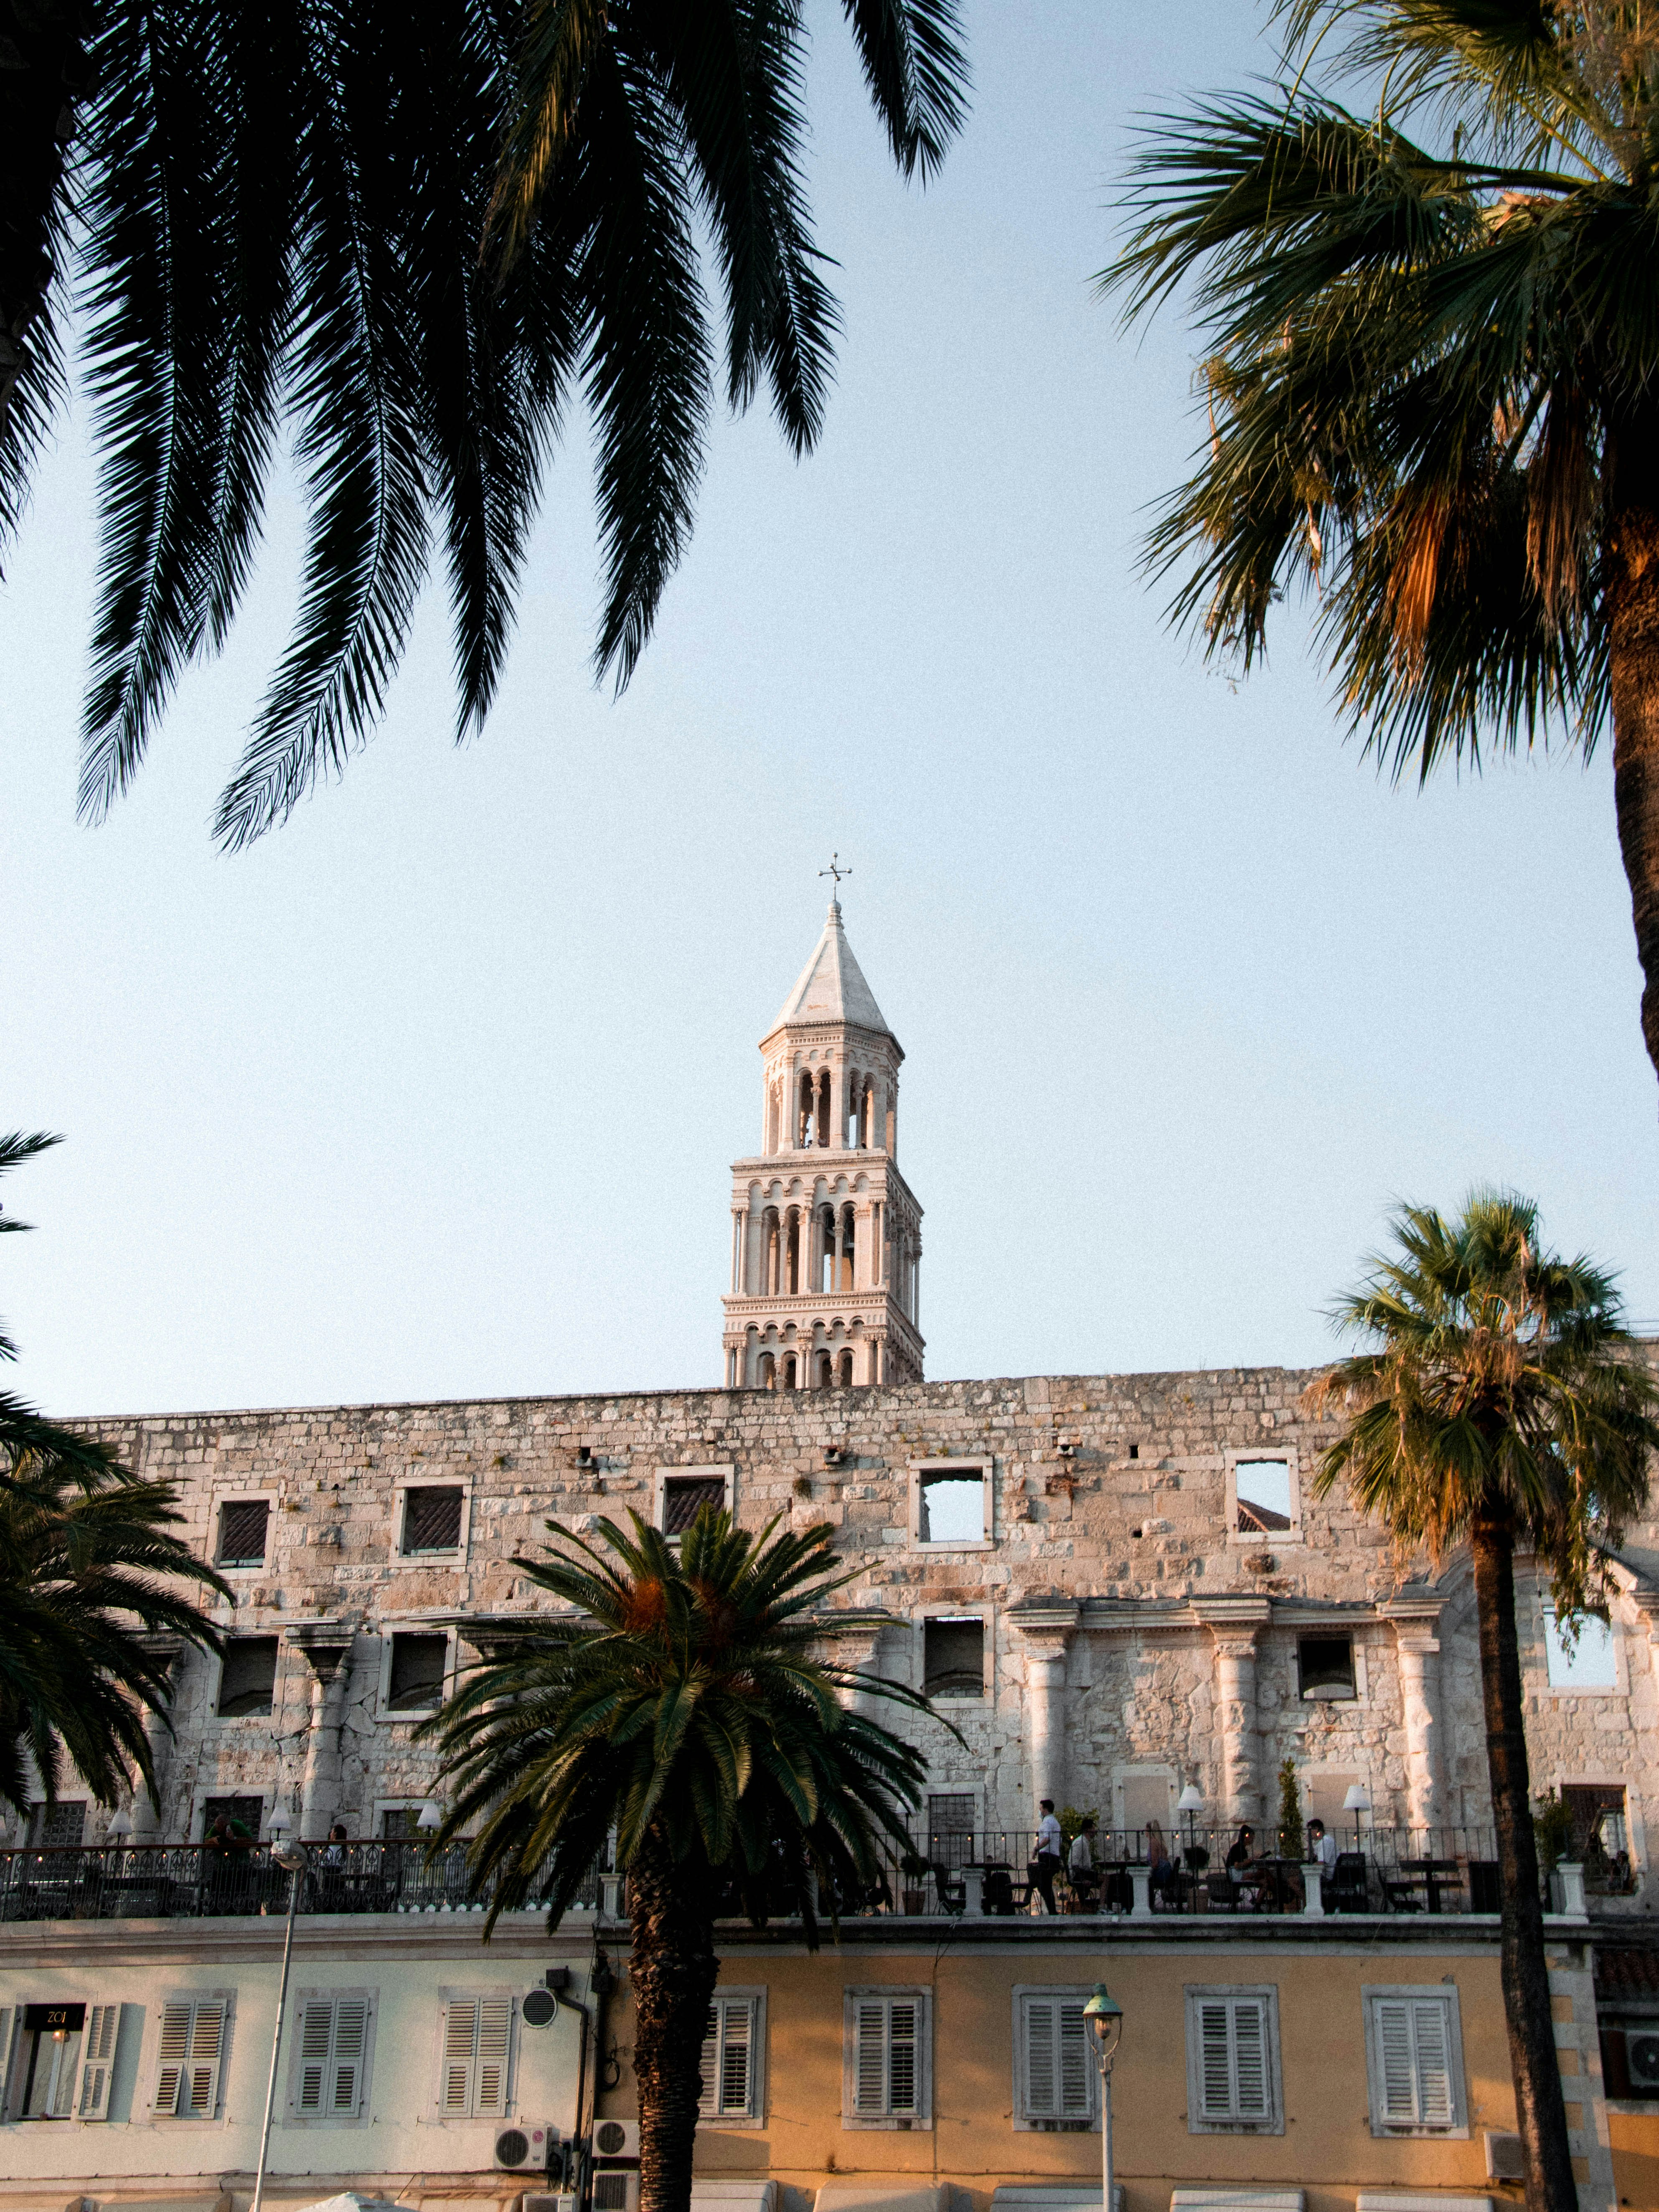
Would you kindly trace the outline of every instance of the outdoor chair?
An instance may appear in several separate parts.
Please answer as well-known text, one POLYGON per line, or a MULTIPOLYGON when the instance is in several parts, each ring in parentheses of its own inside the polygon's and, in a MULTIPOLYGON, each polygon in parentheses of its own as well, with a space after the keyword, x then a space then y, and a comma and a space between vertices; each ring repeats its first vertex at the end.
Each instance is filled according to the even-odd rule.
POLYGON ((1367 1910, 1369 1902, 1369 1875, 1365 1859, 1360 1852, 1343 1852, 1339 1854, 1331 1882, 1325 1893, 1331 1910, 1342 1912, 1362 1912, 1367 1910))

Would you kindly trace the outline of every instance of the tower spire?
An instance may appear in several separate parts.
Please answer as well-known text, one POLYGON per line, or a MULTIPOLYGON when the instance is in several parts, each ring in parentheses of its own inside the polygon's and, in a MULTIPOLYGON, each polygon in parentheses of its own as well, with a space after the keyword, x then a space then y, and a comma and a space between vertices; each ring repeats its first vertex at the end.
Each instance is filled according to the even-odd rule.
MULTIPOLYGON (((724 1301, 726 1386, 818 1389, 921 1381, 924 1346, 917 1324, 921 1210, 896 1164, 898 1069, 904 1055, 847 941, 838 898, 833 896, 816 947, 760 1046, 764 1064, 763 1150, 733 1164, 732 1286, 724 1301)), ((846 874, 836 854, 826 871, 836 890, 846 874)))

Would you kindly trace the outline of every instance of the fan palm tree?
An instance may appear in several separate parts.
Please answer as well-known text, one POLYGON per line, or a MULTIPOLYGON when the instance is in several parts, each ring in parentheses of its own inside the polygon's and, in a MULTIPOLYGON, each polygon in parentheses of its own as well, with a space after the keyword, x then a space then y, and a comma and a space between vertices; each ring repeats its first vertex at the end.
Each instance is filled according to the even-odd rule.
POLYGON ((726 1514, 705 1506, 678 1549, 634 1515, 632 1535, 600 1521, 603 1550, 550 1522, 562 1552, 515 1565, 567 1611, 528 1618, 515 1644, 476 1670, 451 1702, 416 1732, 438 1736, 453 1801, 434 1848, 480 1822, 468 1854, 476 1890, 490 1893, 489 1928, 500 1911, 545 1896, 552 1927, 572 1902, 614 1830, 631 1923, 643 2212, 686 2212, 700 2089, 699 2060, 717 1973, 713 1924, 724 1893, 733 1887, 757 1921, 769 1910, 798 1910, 808 1943, 817 1941, 817 1899, 860 1893, 878 1879, 883 1836, 901 1853, 912 1848, 902 1815, 919 1804, 926 1766, 921 1754, 866 1716, 844 1709, 836 1694, 860 1687, 926 1713, 927 1699, 901 1686, 814 1661, 811 1613, 840 1583, 827 1524, 797 1534, 741 1531, 726 1514))
POLYGON ((1206 350, 1208 434, 1196 471, 1171 497, 1148 543, 1150 566, 1182 571, 1172 616, 1247 668, 1265 643, 1269 608, 1295 586, 1319 592, 1318 637, 1355 728, 1395 775, 1557 738, 1589 753, 1610 720, 1618 829, 1644 978, 1642 1029, 1659 1070, 1659 240, 1650 195, 1659 150, 1659 18, 1628 0, 1279 0, 1289 35, 1284 81, 1259 96, 1217 98, 1153 126, 1128 199, 1140 225, 1102 283, 1121 289, 1130 319, 1146 313, 1190 276, 1206 350), (1315 88, 1306 75, 1332 29, 1352 34, 1345 55, 1364 113, 1315 88))
MULTIPOLYGON (((5 1487, 25 1460, 39 1465, 49 1461, 70 1477, 95 1484, 107 1480, 115 1471, 115 1463, 106 1448, 96 1440, 49 1422, 13 1393, 0 1391, 0 1491, 5 1487)), ((15 1132, 0 1137, 0 1176, 62 1141, 58 1134, 15 1132)), ((27 1232, 33 1225, 0 1212, 0 1234, 27 1232)), ((17 1358, 17 1346, 0 1322, 0 1361, 12 1361, 17 1358)))
POLYGON ((25 1814, 41 1787, 49 1803, 56 1799, 67 1760, 100 1802, 114 1803, 138 1780, 155 1796, 155 1773, 143 1723, 146 1711, 168 1718, 168 1658, 145 1640, 159 1633, 217 1650, 222 1641, 211 1623, 179 1584, 202 1583, 228 1597, 228 1585, 173 1530, 183 1522, 174 1486, 111 1473, 89 1480, 52 1454, 15 1459, 0 1498, 0 1799, 25 1814))
MULTIPOLYGON (((311 502, 311 529, 297 626, 217 810, 216 835, 234 848, 283 817, 320 775, 337 769, 380 715, 436 538, 441 544, 454 619, 459 736, 483 723, 497 683, 547 454, 579 398, 592 418, 605 582, 595 668, 626 685, 690 531, 710 404, 713 351, 696 236, 707 233, 725 308, 724 391, 740 411, 764 381, 791 449, 807 452, 821 430, 837 322, 803 189, 805 25, 802 0, 437 0, 414 12, 385 0, 316 6, 289 0, 0 1, 20 64, 0 73, 0 179, 8 187, 0 293, 0 539, 15 526, 64 391, 63 307, 46 279, 73 234, 82 242, 88 318, 83 350, 102 465, 103 550, 83 731, 82 812, 100 817, 136 774, 154 725, 185 664, 224 643, 253 568, 273 453, 288 434, 311 502)), ((926 180, 963 120, 965 72, 954 0, 843 0, 871 97, 902 173, 926 180)))
POLYGON ((1341 1326, 1370 1340, 1368 1347, 1328 1370, 1307 1394, 1311 1411, 1346 1415, 1343 1436, 1321 1456, 1314 1486, 1322 1495, 1343 1482, 1357 1508, 1380 1519, 1405 1553, 1426 1547, 1437 1562, 1453 1546, 1468 1546, 1477 1607, 1488 1768, 1502 1884, 1502 1977, 1531 2212, 1575 2212, 1577 2206, 1554 2045, 1528 1778, 1512 1564, 1520 1546, 1553 1577, 1556 1613, 1569 1635, 1586 1609, 1606 1612, 1608 1558, 1649 1495, 1649 1455, 1659 1447, 1659 1382, 1623 1326, 1613 1278, 1585 1258, 1564 1261, 1542 1249, 1536 1206, 1508 1193, 1475 1192, 1454 1222, 1427 1207, 1405 1207, 1393 1223, 1397 1248, 1335 1311, 1341 1326))

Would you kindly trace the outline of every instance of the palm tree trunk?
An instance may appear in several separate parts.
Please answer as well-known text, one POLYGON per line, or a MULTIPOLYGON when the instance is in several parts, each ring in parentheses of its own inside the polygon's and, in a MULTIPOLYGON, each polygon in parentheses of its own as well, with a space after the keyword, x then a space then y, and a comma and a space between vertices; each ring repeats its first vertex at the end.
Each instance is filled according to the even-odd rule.
POLYGON ((676 1868, 665 1838, 653 1827, 628 1864, 628 1898, 632 1931, 630 1979, 635 2015, 634 2069, 638 2085, 641 2136, 641 2212, 689 2212, 694 2143, 701 2090, 701 2056, 720 1966, 714 1949, 712 1914, 706 1889, 683 1867, 676 1868))
POLYGON ((1610 692, 1613 729, 1614 800, 1621 854, 1632 896, 1638 951, 1644 979, 1642 1007, 1643 1032, 1650 1060, 1659 1072, 1659 410, 1650 407, 1614 422, 1612 438, 1611 581, 1607 604, 1610 692))
POLYGON ((26 361, 27 334, 42 306, 51 278, 52 216, 77 105, 87 88, 92 15, 86 0, 0 0, 0 50, 6 50, 6 65, 0 69, 0 441, 6 436, 11 394, 26 361))
POLYGON ((1533 1828, 1514 1601, 1512 1526, 1504 1519, 1480 1517, 1471 1530, 1490 1783, 1501 1875, 1502 1980, 1520 2131, 1527 2163, 1527 2212, 1578 2212, 1553 2032, 1535 1842, 1533 1828))

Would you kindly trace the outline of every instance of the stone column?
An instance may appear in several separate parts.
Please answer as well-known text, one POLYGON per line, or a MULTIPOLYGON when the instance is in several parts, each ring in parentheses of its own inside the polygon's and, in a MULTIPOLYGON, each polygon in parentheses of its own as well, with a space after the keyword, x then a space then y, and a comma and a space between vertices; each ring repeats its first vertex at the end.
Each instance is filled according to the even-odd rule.
POLYGON ((1400 1636, 1397 1645, 1407 1753, 1407 1826, 1413 1828, 1433 1828, 1440 1824, 1442 1802, 1439 1640, 1431 1636, 1400 1636))
POLYGON ((1216 1636, 1216 1647, 1222 1756, 1222 1794, 1224 1817, 1228 1822, 1258 1821, 1261 1817, 1259 1777, 1260 1735, 1256 1692, 1256 1653, 1254 1631, 1235 1631, 1216 1636))
MULTIPOLYGON (((155 1780, 156 1799, 163 1802, 174 1738, 165 1714, 146 1708, 143 1726, 155 1780)), ((132 1825, 131 1841, 135 1844, 162 1842, 162 1809, 140 1782, 129 1809, 132 1825)), ((176 1697, 183 1642, 179 1638, 157 1632, 142 1638, 145 1650, 166 1665, 169 1710, 176 1697)))
MULTIPOLYGON (((880 1650, 884 1632, 895 1624, 893 1616, 880 1609, 849 1611, 824 1617, 819 1624, 829 1651, 829 1663, 841 1668, 868 1673, 881 1673, 880 1650)), ((848 1710, 862 1717, 890 1722, 893 1709, 888 1701, 860 1687, 848 1686, 837 1690, 838 1699, 848 1710)))
POLYGON ((310 1713, 301 1788, 301 1841, 324 1839, 340 1811, 342 1775, 341 1740, 345 1693, 349 1676, 349 1659, 355 1635, 353 1625, 341 1622, 294 1623, 286 1632, 286 1640, 303 1652, 312 1670, 310 1713))
POLYGON ((1031 1601, 1015 1607, 1006 1618, 1024 1637, 1025 1705, 1024 1733, 1030 1792, 1030 1817, 1014 1825, 1035 1829, 1042 1798, 1052 1798, 1057 1808, 1063 1802, 1067 1766, 1066 1679, 1067 1651, 1079 1617, 1077 1604, 1031 1601))

